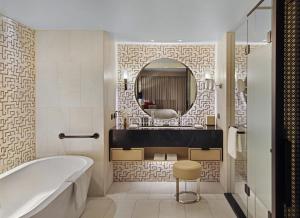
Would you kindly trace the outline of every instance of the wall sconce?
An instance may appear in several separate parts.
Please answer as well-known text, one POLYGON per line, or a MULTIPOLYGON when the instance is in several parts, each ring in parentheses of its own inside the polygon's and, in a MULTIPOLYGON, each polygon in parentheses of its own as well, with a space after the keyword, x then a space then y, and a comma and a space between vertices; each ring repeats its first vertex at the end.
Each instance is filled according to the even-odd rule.
POLYGON ((128 72, 127 70, 124 70, 123 73, 124 87, 125 92, 127 90, 127 86, 128 72))
POLYGON ((214 88, 214 82, 213 75, 209 73, 205 73, 205 89, 208 90, 213 90, 214 88))
POLYGON ((214 88, 215 86, 220 88, 220 89, 222 88, 222 84, 219 84, 215 83, 214 77, 213 75, 209 73, 205 73, 205 89, 208 90, 214 90, 214 88))

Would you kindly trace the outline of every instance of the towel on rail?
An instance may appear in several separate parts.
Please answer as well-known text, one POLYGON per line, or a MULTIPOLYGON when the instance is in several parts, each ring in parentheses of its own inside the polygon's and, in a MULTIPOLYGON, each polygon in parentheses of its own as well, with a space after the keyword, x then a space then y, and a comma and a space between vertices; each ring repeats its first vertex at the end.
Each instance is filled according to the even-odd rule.
POLYGON ((236 159, 237 155, 237 135, 238 129, 234 127, 230 127, 228 133, 228 143, 227 148, 228 146, 228 153, 232 158, 236 159))

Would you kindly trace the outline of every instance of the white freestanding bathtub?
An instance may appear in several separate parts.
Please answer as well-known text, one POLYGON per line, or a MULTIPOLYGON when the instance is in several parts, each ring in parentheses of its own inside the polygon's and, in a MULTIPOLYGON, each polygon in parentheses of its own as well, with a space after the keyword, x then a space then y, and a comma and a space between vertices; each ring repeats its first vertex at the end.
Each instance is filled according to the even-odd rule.
POLYGON ((85 207, 86 199, 91 176, 91 169, 93 164, 93 160, 87 157, 79 156, 53 156, 55 157, 43 158, 28 162, 0 175, 0 218, 25 218, 29 217, 38 218, 78 218, 82 213, 85 207))

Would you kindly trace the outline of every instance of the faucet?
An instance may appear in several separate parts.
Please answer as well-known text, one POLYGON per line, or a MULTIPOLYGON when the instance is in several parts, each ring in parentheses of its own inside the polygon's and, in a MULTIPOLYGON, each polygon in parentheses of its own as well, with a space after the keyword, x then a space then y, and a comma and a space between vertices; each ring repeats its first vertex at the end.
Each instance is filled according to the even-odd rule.
POLYGON ((178 126, 181 126, 181 111, 178 111, 178 126))
POLYGON ((151 111, 151 126, 154 126, 154 121, 155 115, 154 111, 151 111))
POLYGON ((141 126, 145 127, 143 126, 149 126, 149 121, 148 117, 143 116, 141 119, 141 126))

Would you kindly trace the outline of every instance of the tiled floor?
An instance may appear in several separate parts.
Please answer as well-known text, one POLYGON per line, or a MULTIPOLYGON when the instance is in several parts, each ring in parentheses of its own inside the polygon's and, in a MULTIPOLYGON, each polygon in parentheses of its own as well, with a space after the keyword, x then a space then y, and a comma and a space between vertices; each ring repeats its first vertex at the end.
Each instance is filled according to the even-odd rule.
MULTIPOLYGON (((182 205, 176 202, 174 198, 175 187, 175 183, 171 182, 133 182, 129 183, 113 183, 107 196, 100 198, 89 198, 88 200, 86 209, 81 218, 234 218, 236 217, 227 202, 223 194, 223 190, 219 183, 201 183, 201 195, 202 199, 199 203, 182 205)), ((196 186, 195 183, 188 183, 188 189, 196 190, 196 186)), ((184 183, 181 183, 181 189, 184 189, 184 183)))

